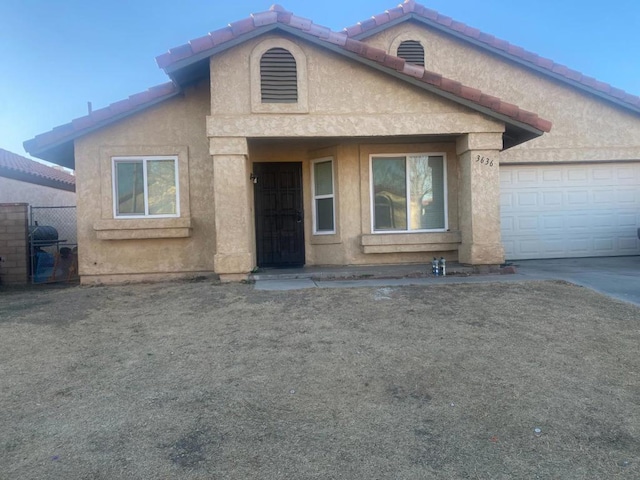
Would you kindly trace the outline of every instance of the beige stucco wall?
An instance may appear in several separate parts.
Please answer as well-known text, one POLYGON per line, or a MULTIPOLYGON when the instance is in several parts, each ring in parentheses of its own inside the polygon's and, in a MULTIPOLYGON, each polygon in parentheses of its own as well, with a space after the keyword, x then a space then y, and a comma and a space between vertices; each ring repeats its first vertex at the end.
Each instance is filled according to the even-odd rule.
POLYGON ((165 278, 177 275, 195 275, 214 271, 215 226, 212 184, 213 180, 212 165, 205 129, 205 120, 210 104, 208 81, 185 89, 185 93, 77 140, 75 145, 78 207, 79 269, 83 283, 122 281, 165 278), (113 219, 111 180, 111 155, 139 155, 179 155, 181 218, 140 220, 136 219, 113 219))
POLYGON ((396 43, 398 38, 420 40, 425 49, 425 68, 502 99, 534 112, 554 123, 550 133, 504 152, 501 156, 501 163, 619 160, 640 160, 640 117, 621 108, 513 63, 422 25, 405 22, 364 40, 371 45, 387 50, 396 43))
POLYGON ((215 154, 221 143, 213 139, 287 137, 286 141, 270 144, 250 142, 249 162, 278 161, 303 161, 306 263, 310 265, 422 262, 431 255, 443 255, 455 260, 461 239, 459 209, 458 161, 455 142, 460 135, 470 132, 490 133, 500 136, 505 126, 492 119, 335 54, 299 40, 267 36, 250 41, 211 59, 211 113, 207 121, 207 133, 212 138, 211 154, 215 154), (370 215, 369 160, 373 153, 446 153, 449 232, 372 235, 370 215), (299 83, 306 85, 304 111, 294 110, 288 105, 271 105, 269 109, 256 110, 255 99, 259 91, 256 63, 260 61, 257 53, 278 45, 289 49, 297 59, 299 83), (337 234, 312 236, 310 160, 331 155, 335 160, 335 175, 337 179, 337 234), (429 135, 445 136, 448 140, 435 142, 429 135), (402 142, 401 137, 410 135, 414 138, 410 143, 402 142), (374 144, 361 137, 376 137, 374 144))
POLYGON ((25 182, 0 176, 0 203, 27 203, 33 206, 72 206, 76 205, 76 197, 75 193, 50 187, 25 182))
POLYGON ((458 173, 455 144, 451 142, 395 143, 372 144, 355 141, 336 140, 334 144, 318 147, 318 140, 290 140, 282 142, 251 142, 249 154, 253 162, 301 162, 303 175, 304 228, 306 265, 331 265, 388 263, 424 263, 429 255, 445 255, 448 259, 456 260, 459 240, 458 173), (447 162, 448 227, 453 233, 444 233, 371 234, 369 171, 370 155, 386 153, 445 153, 447 162), (336 195, 336 235, 314 235, 312 225, 311 160, 333 157, 336 195), (368 247, 381 253, 364 253, 362 241, 363 234, 369 240, 368 247))
POLYGON ((251 62, 260 62, 252 53, 260 50, 261 44, 273 41, 274 36, 265 36, 246 42, 211 59, 211 115, 208 119, 207 130, 210 137, 266 137, 281 136, 294 137, 377 136, 439 134, 458 134, 468 132, 503 131, 503 125, 489 118, 369 68, 336 54, 298 40, 289 41, 304 53, 304 57, 298 60, 306 63, 306 67, 299 78, 299 82, 308 84, 308 114, 293 114, 288 104, 276 104, 270 113, 254 113, 251 106, 252 90, 259 89, 259 79, 251 79, 251 62))

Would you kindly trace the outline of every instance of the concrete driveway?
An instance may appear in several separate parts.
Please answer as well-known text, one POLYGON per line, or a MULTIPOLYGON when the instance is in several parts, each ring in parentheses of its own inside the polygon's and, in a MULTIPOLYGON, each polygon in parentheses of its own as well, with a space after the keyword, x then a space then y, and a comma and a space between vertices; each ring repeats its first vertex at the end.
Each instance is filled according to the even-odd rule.
POLYGON ((573 258, 569 259, 539 260, 514 261, 518 274, 508 276, 516 278, 545 279, 557 279, 566 281, 589 288, 614 298, 640 305, 640 256, 624 257, 573 258))
MULTIPOLYGON (((566 259, 514 261, 510 263, 517 267, 517 273, 505 275, 490 274, 484 275, 433 277, 416 277, 406 276, 411 270, 390 266, 384 267, 386 271, 373 273, 386 275, 386 278, 378 278, 347 280, 321 280, 313 279, 313 272, 306 278, 288 278, 284 271, 281 279, 258 280, 255 286, 256 290, 293 290, 309 288, 335 288, 422 285, 453 283, 510 282, 532 280, 562 280, 591 289, 614 298, 640 305, 640 256, 623 257, 575 258, 566 259)), ((429 269, 428 264, 423 269, 429 269)), ((353 271, 355 277, 357 272, 353 271)))

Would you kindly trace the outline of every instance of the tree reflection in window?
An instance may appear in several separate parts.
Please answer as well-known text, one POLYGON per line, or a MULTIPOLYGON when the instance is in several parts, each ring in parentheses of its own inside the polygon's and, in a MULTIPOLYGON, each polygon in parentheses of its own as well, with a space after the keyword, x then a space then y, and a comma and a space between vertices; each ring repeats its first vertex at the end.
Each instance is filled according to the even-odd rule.
POLYGON ((374 231, 417 231, 445 229, 444 157, 440 156, 418 155, 372 157, 372 173, 374 212, 374 231))
POLYGON ((114 158, 114 167, 116 216, 177 216, 178 212, 177 197, 177 169, 175 157, 133 158, 114 158))

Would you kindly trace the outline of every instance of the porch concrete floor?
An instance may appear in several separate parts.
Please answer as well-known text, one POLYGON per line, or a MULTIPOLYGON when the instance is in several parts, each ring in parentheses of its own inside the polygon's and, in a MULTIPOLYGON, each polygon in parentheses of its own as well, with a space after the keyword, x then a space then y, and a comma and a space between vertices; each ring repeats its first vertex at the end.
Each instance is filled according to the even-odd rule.
MULTIPOLYGON (((331 266, 307 266, 295 268, 264 268, 250 275, 249 279, 254 281, 273 280, 314 279, 319 280, 397 278, 416 278, 433 276, 431 272, 431 263, 423 263, 425 264, 359 265, 331 266)), ((473 271, 473 267, 466 266, 453 262, 447 262, 446 269, 448 275, 470 275, 473 271)))

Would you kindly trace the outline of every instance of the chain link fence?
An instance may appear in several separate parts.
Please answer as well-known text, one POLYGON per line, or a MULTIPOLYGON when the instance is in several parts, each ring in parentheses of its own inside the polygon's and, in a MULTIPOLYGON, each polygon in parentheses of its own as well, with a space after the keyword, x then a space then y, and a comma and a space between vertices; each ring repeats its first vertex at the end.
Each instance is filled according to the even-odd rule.
POLYGON ((78 279, 77 245, 77 231, 76 206, 42 207, 31 206, 30 211, 29 242, 30 260, 30 272, 31 282, 35 284, 74 281, 78 279))

